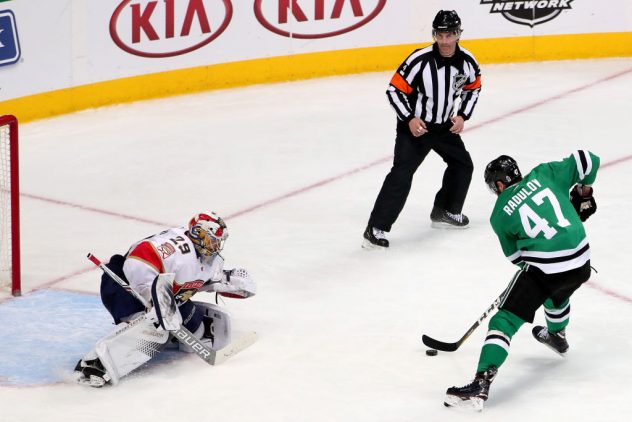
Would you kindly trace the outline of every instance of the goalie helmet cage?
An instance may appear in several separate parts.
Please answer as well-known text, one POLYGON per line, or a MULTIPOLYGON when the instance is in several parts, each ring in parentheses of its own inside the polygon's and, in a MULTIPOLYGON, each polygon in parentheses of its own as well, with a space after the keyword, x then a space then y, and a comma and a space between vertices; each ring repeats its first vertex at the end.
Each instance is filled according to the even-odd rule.
POLYGON ((19 296, 21 292, 20 265, 20 237, 19 206, 19 171, 18 148, 18 122, 15 116, 3 114, 0 118, 0 241, 0 288, 4 289, 10 287, 13 296, 19 296))

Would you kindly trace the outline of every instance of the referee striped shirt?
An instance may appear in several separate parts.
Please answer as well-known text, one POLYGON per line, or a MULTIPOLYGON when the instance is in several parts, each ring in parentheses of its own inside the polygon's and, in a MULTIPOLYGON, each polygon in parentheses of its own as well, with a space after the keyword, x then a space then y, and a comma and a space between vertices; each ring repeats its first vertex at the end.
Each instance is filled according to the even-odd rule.
POLYGON ((402 63, 393 77, 387 90, 387 96, 391 105, 395 111, 399 120, 406 123, 414 117, 418 117, 427 123, 440 124, 448 122, 454 113, 457 106, 456 114, 462 116, 466 121, 470 118, 477 102, 481 86, 480 68, 473 55, 468 51, 457 44, 455 54, 447 58, 440 55, 436 43, 424 48, 416 50, 402 63))

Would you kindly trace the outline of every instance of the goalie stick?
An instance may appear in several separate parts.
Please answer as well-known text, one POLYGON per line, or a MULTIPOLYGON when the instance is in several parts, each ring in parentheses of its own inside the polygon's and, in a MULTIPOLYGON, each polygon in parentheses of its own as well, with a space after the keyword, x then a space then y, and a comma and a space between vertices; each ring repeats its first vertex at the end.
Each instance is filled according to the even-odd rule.
MULTIPOLYGON (((211 365, 215 365, 219 364, 253 344, 257 338, 254 332, 248 334, 242 337, 237 341, 221 350, 217 351, 210 349, 202 343, 184 326, 180 326, 177 330, 171 330, 172 334, 181 342, 189 345, 200 358, 211 365)), ((96 257, 90 253, 87 256, 89 260, 107 274, 124 289, 136 298, 146 309, 150 309, 152 305, 133 289, 123 280, 96 257)))
POLYGON ((227 346, 215 352, 212 360, 210 363, 213 365, 217 365, 224 362, 233 356, 247 348, 252 345, 257 341, 258 337, 256 332, 252 331, 243 334, 236 340, 232 342, 227 346))
POLYGON ((504 291, 489 307, 467 331, 457 342, 451 343, 442 342, 426 335, 422 335, 422 341, 425 345, 434 349, 446 352, 453 352, 457 350, 479 326, 493 310, 498 307, 504 298, 506 291, 504 291))

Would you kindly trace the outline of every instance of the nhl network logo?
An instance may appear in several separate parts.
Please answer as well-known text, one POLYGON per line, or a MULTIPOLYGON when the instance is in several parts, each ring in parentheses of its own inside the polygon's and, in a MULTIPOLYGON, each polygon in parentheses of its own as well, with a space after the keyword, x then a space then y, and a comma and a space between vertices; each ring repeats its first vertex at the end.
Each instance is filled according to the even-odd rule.
POLYGON ((508 20, 515 23, 530 26, 530 27, 547 22, 555 18, 565 9, 571 9, 571 4, 573 0, 481 0, 480 4, 490 4, 491 8, 490 13, 500 13, 508 20))

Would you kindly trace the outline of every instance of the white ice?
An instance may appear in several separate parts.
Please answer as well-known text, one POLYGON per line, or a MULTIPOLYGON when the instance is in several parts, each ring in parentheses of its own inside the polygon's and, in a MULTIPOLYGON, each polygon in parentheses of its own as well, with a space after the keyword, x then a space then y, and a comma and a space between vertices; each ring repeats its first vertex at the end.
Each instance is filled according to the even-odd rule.
MULTIPOLYGON (((84 257, 89 251, 105 259, 141 238, 173 225, 183 225, 194 213, 213 209, 226 218, 231 233, 224 252, 228 265, 247 267, 258 282, 259 294, 250 300, 225 300, 237 330, 256 330, 260 341, 224 364, 213 368, 191 355, 130 377, 116 387, 98 390, 67 383, 34 387, 0 387, 0 421, 241 421, 380 421, 533 420, 618 421, 630 418, 632 291, 630 273, 632 142, 630 137, 632 77, 632 58, 484 66, 482 97, 463 137, 476 165, 464 211, 471 218, 471 228, 460 232, 430 229, 429 213, 445 167, 432 152, 417 172, 407 204, 390 234, 391 248, 387 252, 361 250, 362 234, 374 201, 391 163, 395 118, 384 94, 391 72, 356 75, 211 92, 85 111, 21 126, 22 253, 24 294, 41 287, 97 293, 99 274, 84 257), (540 162, 561 159, 580 147, 600 154, 603 163, 594 188, 599 210, 586 224, 597 274, 573 296, 571 322, 567 330, 571 348, 565 361, 531 339, 529 323, 514 337, 509 358, 501 368, 482 416, 458 413, 442 405, 445 388, 470 382, 487 326, 480 327, 458 351, 427 358, 421 334, 455 342, 504 288, 516 269, 504 257, 487 220, 494 200, 482 181, 483 165, 502 153, 514 156, 525 172, 540 162)), ((31 318, 45 318, 50 309, 42 309, 31 318)), ((535 323, 545 321, 540 310, 535 323)))

